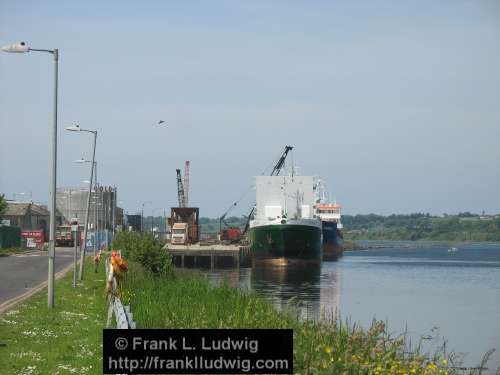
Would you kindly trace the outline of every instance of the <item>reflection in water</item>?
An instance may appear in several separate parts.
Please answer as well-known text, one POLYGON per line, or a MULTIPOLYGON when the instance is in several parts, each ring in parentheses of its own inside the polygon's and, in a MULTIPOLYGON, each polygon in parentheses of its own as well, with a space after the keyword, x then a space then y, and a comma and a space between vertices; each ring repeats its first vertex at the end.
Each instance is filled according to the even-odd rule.
POLYGON ((319 283, 321 271, 321 266, 295 267, 265 267, 253 268, 251 271, 251 289, 264 296, 271 301, 278 310, 283 310, 288 309, 295 312, 299 316, 304 319, 317 319, 319 316, 320 308, 319 304, 320 298, 320 288, 319 283))
POLYGON ((334 266, 323 271, 320 284, 320 299, 321 317, 331 318, 340 316, 341 288, 341 272, 336 263, 334 266))
POLYGON ((273 267, 272 266, 262 267, 217 270, 204 273, 212 283, 217 284, 224 282, 231 286, 253 291, 267 299, 279 310, 285 310, 293 312, 302 319, 319 319, 324 313, 328 316, 338 311, 340 300, 340 270, 336 268, 330 269, 322 274, 321 265, 273 267))
POLYGON ((389 243, 387 248, 348 252, 337 262, 325 262, 319 267, 295 267, 247 268, 206 271, 207 277, 215 284, 224 280, 231 286, 253 291, 265 297, 278 309, 288 308, 304 319, 319 319, 323 312, 330 314, 340 311, 342 316, 367 328, 374 318, 388 321, 393 332, 400 332, 407 328, 413 342, 417 342, 434 327, 439 327, 440 335, 448 340, 447 349, 467 353, 464 366, 476 366, 485 352, 492 348, 497 348, 489 363, 493 369, 500 365, 500 318, 500 245, 496 244, 454 244, 458 252, 447 252, 451 245, 415 243, 404 243, 389 243))

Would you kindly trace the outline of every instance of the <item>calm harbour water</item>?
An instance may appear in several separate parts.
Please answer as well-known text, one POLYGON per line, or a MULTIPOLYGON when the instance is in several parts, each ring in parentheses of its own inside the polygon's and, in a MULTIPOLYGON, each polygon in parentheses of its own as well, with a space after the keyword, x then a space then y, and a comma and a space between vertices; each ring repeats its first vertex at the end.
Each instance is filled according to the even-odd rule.
POLYGON ((231 285, 256 292, 268 299, 279 309, 292 309, 304 319, 319 319, 324 312, 330 313, 337 311, 343 319, 347 318, 365 327, 369 326, 373 318, 387 321, 390 332, 399 333, 407 330, 414 343, 424 336, 432 335, 434 339, 425 341, 427 349, 439 345, 446 339, 448 350, 464 354, 464 366, 476 366, 485 352, 493 347, 497 349, 488 363, 490 369, 500 367, 500 244, 479 243, 475 244, 447 244, 396 242, 363 242, 370 245, 381 244, 389 247, 362 251, 346 252, 343 258, 336 262, 324 262, 320 268, 269 268, 253 269, 249 268, 207 271, 206 274, 212 282, 226 281, 231 285), (456 252, 447 251, 452 246, 458 248, 456 252))

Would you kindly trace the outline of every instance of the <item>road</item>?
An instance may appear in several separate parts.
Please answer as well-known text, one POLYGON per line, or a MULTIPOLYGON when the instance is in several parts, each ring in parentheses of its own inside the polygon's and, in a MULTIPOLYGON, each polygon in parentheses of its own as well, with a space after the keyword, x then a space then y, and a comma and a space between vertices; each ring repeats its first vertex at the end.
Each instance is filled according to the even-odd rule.
MULTIPOLYGON (((0 257, 0 305, 5 302, 21 295, 47 280, 48 268, 48 259, 46 251, 34 251, 28 253, 12 255, 7 257, 0 257)), ((55 274, 73 262, 73 248, 67 247, 57 247, 55 261, 55 274)))

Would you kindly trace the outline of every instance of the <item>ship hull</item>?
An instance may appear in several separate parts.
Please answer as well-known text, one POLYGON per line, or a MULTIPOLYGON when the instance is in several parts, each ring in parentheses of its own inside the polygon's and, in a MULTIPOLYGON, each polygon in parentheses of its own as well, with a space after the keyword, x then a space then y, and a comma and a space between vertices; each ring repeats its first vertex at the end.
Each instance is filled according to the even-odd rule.
POLYGON ((323 250, 323 260, 329 261, 332 260, 336 260, 343 255, 343 240, 342 235, 340 231, 337 227, 337 223, 329 221, 322 221, 322 232, 323 236, 322 240, 323 250))
POLYGON ((319 226, 292 224, 279 224, 277 225, 263 225, 254 227, 249 230, 249 237, 254 264, 291 265, 297 263, 320 263, 322 254, 321 237, 321 230, 319 226))

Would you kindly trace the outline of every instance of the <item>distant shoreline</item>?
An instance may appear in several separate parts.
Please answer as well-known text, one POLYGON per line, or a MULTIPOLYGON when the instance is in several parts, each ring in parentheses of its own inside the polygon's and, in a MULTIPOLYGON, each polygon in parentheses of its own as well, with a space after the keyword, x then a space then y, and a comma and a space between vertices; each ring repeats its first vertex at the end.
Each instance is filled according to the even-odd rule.
POLYGON ((496 244, 500 245, 500 241, 465 241, 443 240, 439 241, 435 240, 397 240, 389 239, 385 240, 381 239, 376 240, 368 239, 361 240, 345 240, 344 245, 344 251, 358 251, 376 249, 383 249, 398 248, 402 247, 407 248, 412 248, 427 247, 432 244, 436 245, 465 244, 473 244, 477 243, 492 244, 492 245, 496 244), (368 241, 375 242, 372 244, 360 244, 359 241, 368 241), (401 246, 401 242, 409 243, 407 246, 401 246), (387 242, 386 244, 378 243, 376 242, 387 242), (392 245, 391 243, 399 243, 397 244, 392 245))

